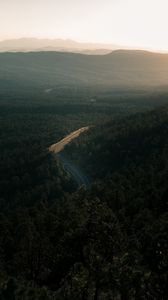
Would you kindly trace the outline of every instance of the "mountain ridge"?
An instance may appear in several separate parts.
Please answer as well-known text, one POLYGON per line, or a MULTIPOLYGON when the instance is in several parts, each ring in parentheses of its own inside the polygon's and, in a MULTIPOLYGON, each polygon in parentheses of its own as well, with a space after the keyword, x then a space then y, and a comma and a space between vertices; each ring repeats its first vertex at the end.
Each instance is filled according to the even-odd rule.
POLYGON ((46 85, 51 87, 62 86, 80 87, 85 86, 101 86, 114 88, 117 87, 121 88, 125 86, 134 88, 136 86, 167 86, 168 78, 168 54, 153 53, 141 51, 123 50, 119 50, 105 55, 84 55, 79 53, 55 52, 34 52, 24 53, 20 52, 14 53, 0 53, 0 72, 3 79, 10 80, 17 82, 31 83, 37 85, 46 85))
POLYGON ((56 51, 60 49, 65 50, 70 52, 77 51, 92 51, 103 50, 110 51, 121 48, 125 48, 118 45, 112 44, 91 43, 79 42, 69 39, 49 39, 29 38, 21 38, 17 39, 12 39, 0 41, 0 52, 4 52, 9 51, 16 52, 20 50, 24 52, 34 51, 38 51, 38 49, 40 49, 44 52, 46 48, 50 51, 56 51))

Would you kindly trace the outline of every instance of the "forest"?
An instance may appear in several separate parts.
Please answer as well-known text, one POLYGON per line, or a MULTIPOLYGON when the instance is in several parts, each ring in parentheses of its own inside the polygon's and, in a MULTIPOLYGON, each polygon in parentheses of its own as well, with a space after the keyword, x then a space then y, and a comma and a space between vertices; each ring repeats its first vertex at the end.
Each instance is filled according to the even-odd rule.
POLYGON ((5 83, 0 93, 0 239, 0 300, 45 300, 49 299, 72 300, 161 300, 168 300, 168 236, 168 183, 168 95, 165 89, 160 92, 127 90, 119 94, 110 90, 88 89, 56 89, 49 93, 33 88, 24 92, 14 85, 13 94, 7 93, 5 83), (90 177, 91 183, 90 187, 83 186, 77 187, 73 179, 63 166, 59 157, 54 157, 47 148, 81 126, 90 126, 90 129, 75 140, 64 149, 64 156, 74 163, 90 177))

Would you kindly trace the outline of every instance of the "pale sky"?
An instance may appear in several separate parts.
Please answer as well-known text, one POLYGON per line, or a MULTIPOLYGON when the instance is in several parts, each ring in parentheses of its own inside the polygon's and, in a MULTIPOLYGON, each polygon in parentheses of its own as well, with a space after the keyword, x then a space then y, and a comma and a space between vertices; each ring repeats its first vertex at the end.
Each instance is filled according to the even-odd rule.
POLYGON ((146 48, 162 50, 168 50, 168 0, 0 0, 0 40, 21 37, 58 38, 73 39, 79 41, 108 43, 126 45, 133 47, 146 48))

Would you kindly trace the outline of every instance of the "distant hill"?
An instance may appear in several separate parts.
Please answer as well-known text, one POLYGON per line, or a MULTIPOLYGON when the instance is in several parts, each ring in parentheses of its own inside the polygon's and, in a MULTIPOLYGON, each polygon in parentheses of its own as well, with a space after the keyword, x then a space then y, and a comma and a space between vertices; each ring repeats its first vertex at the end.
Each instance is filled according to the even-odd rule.
POLYGON ((114 50, 119 49, 122 47, 118 45, 109 44, 87 43, 82 43, 67 39, 66 40, 60 39, 48 39, 26 38, 21 38, 19 39, 5 40, 0 42, 0 52, 8 52, 10 51, 15 52, 22 51, 20 52, 39 51, 58 51, 73 52, 77 52, 89 54, 102 54, 109 53, 107 52, 114 50))
POLYGON ((145 86, 160 86, 168 84, 168 54, 161 54, 142 51, 118 50, 106 55, 87 55, 56 52, 43 52, 21 53, 0 53, 0 73, 1 87, 3 83, 7 84, 9 89, 10 89, 9 83, 15 85, 32 85, 41 87, 46 86, 54 87, 61 86, 72 86, 76 87, 99 86, 114 88, 131 87, 131 88, 145 86))

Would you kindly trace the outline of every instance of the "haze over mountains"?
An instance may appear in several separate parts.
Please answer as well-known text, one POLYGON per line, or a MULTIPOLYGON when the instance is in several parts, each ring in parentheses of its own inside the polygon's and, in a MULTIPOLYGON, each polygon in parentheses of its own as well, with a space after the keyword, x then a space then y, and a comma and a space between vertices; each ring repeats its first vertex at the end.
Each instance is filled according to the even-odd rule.
POLYGON ((144 51, 118 50, 106 55, 94 55, 96 56, 71 53, 51 52, 12 53, 0 53, 0 79, 6 86, 13 85, 34 86, 43 88, 70 87, 85 87, 98 86, 114 88, 130 87, 133 88, 135 87, 166 86, 168 81, 168 54, 164 54, 152 53, 144 51))
POLYGON ((89 43, 82 43, 78 42, 68 39, 49 39, 27 38, 19 38, 21 39, 17 39, 5 40, 0 42, 0 52, 4 52, 8 51, 17 52, 41 51, 55 51, 76 52, 88 54, 105 54, 113 50, 124 48, 118 45, 109 44, 89 43))

